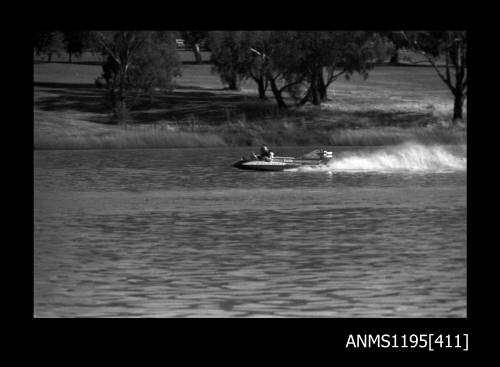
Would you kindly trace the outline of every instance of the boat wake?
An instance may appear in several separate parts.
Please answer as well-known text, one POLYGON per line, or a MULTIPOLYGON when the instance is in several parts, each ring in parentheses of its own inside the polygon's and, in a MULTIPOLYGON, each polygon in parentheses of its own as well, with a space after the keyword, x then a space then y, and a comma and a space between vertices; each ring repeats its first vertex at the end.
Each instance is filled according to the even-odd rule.
POLYGON ((405 143, 397 146, 385 148, 370 152, 350 152, 337 155, 327 165, 315 167, 300 167, 295 170, 299 172, 320 172, 324 171, 329 172, 337 171, 348 172, 396 172, 401 171, 424 172, 443 172, 466 171, 467 165, 467 161, 465 155, 465 146, 459 147, 452 147, 439 145, 427 146, 415 143, 405 143))

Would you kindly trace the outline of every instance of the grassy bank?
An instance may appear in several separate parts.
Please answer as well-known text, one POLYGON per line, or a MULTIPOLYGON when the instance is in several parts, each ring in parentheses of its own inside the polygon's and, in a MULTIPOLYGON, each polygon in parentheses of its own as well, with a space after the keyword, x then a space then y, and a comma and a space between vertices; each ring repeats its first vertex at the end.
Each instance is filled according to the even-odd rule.
POLYGON ((202 147, 225 146, 226 144, 220 137, 214 134, 201 134, 170 130, 169 126, 149 125, 133 125, 121 126, 88 122, 89 116, 85 114, 74 114, 70 117, 63 115, 59 116, 54 114, 39 111, 35 116, 34 145, 35 149, 112 149, 135 148, 165 148, 188 147, 202 147))
POLYGON ((143 98, 131 112, 128 123, 124 126, 117 125, 104 101, 104 91, 95 87, 92 82, 101 72, 100 66, 86 64, 34 63, 34 149, 87 149, 192 147, 257 145, 264 143, 275 146, 294 145, 381 145, 396 144, 410 140, 426 143, 466 143, 466 124, 450 127, 452 104, 451 94, 430 67, 380 67, 375 69, 367 80, 355 76, 351 80, 339 79, 330 90, 331 101, 319 107, 309 105, 280 110, 276 107, 270 94, 267 102, 258 100, 254 84, 250 81, 243 83, 241 91, 236 93, 225 90, 218 77, 210 73, 210 65, 183 65, 183 76, 177 79, 177 88, 171 92, 158 92, 150 98, 143 98))
POLYGON ((194 131, 182 131, 175 125, 167 123, 157 124, 119 126, 115 125, 100 125, 86 121, 84 117, 59 120, 52 116, 43 118, 43 113, 34 133, 34 144, 36 149, 105 149, 203 147, 234 146, 255 146, 264 143, 274 146, 313 145, 361 146, 366 145, 370 146, 399 144, 408 141, 414 141, 426 144, 466 144, 466 130, 462 127, 449 128, 436 125, 430 125, 426 127, 399 127, 389 126, 329 129, 324 127, 309 126, 303 123, 293 123, 283 120, 276 120, 267 124, 247 123, 242 121, 230 122, 217 126, 194 127, 194 131))

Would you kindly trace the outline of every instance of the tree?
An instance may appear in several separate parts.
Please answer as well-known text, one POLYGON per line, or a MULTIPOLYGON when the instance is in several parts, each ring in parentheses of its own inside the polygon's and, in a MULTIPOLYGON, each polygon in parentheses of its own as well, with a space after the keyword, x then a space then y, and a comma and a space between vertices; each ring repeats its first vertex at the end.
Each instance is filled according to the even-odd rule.
POLYGON ((106 55, 106 59, 103 65, 103 77, 107 80, 108 90, 108 96, 115 111, 121 122, 125 119, 129 105, 133 105, 140 93, 148 92, 152 94, 153 88, 171 88, 173 76, 180 75, 173 36, 170 32, 156 31, 107 31, 105 32, 96 32, 95 38, 100 44, 106 55))
POLYGON ((210 32, 210 44, 212 51, 212 59, 214 63, 214 70, 220 74, 223 81, 229 84, 238 85, 241 80, 251 79, 256 82, 260 99, 267 100, 266 91, 269 85, 279 107, 286 107, 282 93, 292 84, 298 83, 294 81, 290 84, 283 83, 283 69, 288 61, 286 57, 292 56, 295 51, 288 48, 286 42, 290 32, 278 31, 229 31, 225 32, 210 32))
POLYGON ((212 53, 213 71, 219 73, 221 80, 229 85, 229 89, 239 90, 240 81, 246 79, 250 78, 256 82, 261 100, 266 98, 266 91, 269 85, 280 107, 286 107, 282 95, 285 88, 278 87, 277 83, 280 77, 281 73, 275 69, 276 60, 269 55, 276 54, 282 54, 286 51, 286 47, 277 40, 284 32, 258 31, 213 31, 209 33, 209 43, 212 53))
POLYGON ((63 44, 64 36, 62 32, 56 31, 36 31, 34 37, 34 48, 37 55, 47 55, 47 59, 50 64, 53 54, 59 55, 63 48, 63 44))
MULTIPOLYGON (((273 31, 268 33, 263 37, 261 46, 262 52, 262 66, 265 77, 270 86, 271 90, 279 108, 287 108, 283 94, 286 90, 291 93, 293 87, 302 82, 300 77, 295 79, 290 77, 290 72, 294 67, 294 62, 296 62, 297 51, 294 47, 294 43, 296 32, 290 31, 273 31)), ((259 48, 259 45, 254 46, 259 48)))
POLYGON ((463 119, 463 107, 467 92, 467 33, 464 31, 413 31, 409 32, 403 31, 401 33, 407 41, 410 48, 426 57, 440 78, 450 90, 454 97, 453 123, 463 119), (438 57, 444 57, 444 71, 437 64, 438 57))
POLYGON ((246 63, 242 77, 247 79, 250 78, 257 84, 258 93, 261 100, 267 100, 266 91, 269 85, 269 81, 267 77, 270 65, 269 64, 269 58, 266 51, 270 48, 271 32, 269 31, 245 31, 245 46, 250 48, 247 50, 243 50, 246 56, 246 63))
POLYGON ((355 72, 366 78, 377 61, 385 57, 387 44, 375 32, 357 31, 313 31, 309 32, 299 32, 295 38, 295 49, 301 50, 294 62, 290 63, 285 77, 289 80, 304 80, 307 86, 306 92, 298 104, 303 104, 308 101, 315 105, 319 105, 328 99, 328 88, 339 76, 344 75, 347 79, 355 72))
POLYGON ((202 64, 202 58, 201 51, 200 47, 201 43, 207 41, 208 37, 208 31, 194 30, 196 31, 181 31, 181 35, 187 42, 192 48, 195 58, 197 64, 202 64))
POLYGON ((250 50, 256 54, 248 69, 248 76, 254 80, 257 85, 259 97, 262 101, 267 99, 266 93, 269 83, 269 81, 266 76, 266 63, 267 61, 265 53, 261 53, 256 49, 252 47, 250 50))
POLYGON ((73 54, 80 55, 89 45, 89 31, 64 31, 64 47, 68 55, 68 62, 71 63, 73 54))
POLYGON ((328 88, 339 76, 344 75, 348 77, 356 71, 366 77, 376 61, 383 57, 383 46, 388 46, 373 32, 319 31, 272 31, 262 46, 262 57, 267 79, 279 107, 287 107, 282 94, 286 92, 297 100, 299 104, 304 104, 309 101, 317 106, 328 99, 328 88))
POLYGON ((209 31, 209 43, 212 53, 211 57, 213 64, 213 71, 219 74, 223 83, 227 83, 230 90, 240 90, 240 86, 241 76, 246 74, 248 67, 248 62, 250 45, 246 41, 245 32, 241 31, 209 31))
POLYGON ((366 77, 376 62, 385 57, 389 43, 375 32, 329 31, 227 31, 223 32, 210 32, 210 36, 214 69, 220 74, 223 81, 229 84, 231 90, 241 79, 252 78, 257 84, 260 98, 264 100, 268 85, 280 109, 286 107, 284 96, 285 91, 301 104, 308 102, 318 105, 328 99, 328 87, 341 75, 348 77, 356 72, 366 77))
POLYGON ((390 56, 389 63, 396 65, 400 63, 399 55, 399 51, 404 48, 407 48, 408 46, 407 42, 404 36, 400 32, 396 31, 379 31, 378 34, 384 39, 390 42, 391 46, 387 45, 387 52, 390 56))

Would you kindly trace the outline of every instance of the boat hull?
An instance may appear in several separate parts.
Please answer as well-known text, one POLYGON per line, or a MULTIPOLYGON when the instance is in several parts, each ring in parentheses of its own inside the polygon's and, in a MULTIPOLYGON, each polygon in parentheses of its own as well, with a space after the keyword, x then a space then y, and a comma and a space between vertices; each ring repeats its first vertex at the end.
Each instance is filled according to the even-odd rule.
POLYGON ((287 169, 291 169, 296 168, 301 166, 300 164, 288 162, 274 162, 270 161, 250 160, 241 160, 234 163, 233 166, 240 169, 250 170, 265 171, 281 171, 287 169))
POLYGON ((263 160, 248 160, 244 159, 234 163, 233 166, 240 169, 262 171, 282 171, 288 169, 292 169, 307 166, 312 166, 312 167, 326 164, 329 161, 308 160, 286 159, 279 159, 269 161, 263 160))
POLYGON ((238 161, 232 164, 234 167, 247 170, 268 171, 281 171, 289 169, 293 169, 306 166, 312 167, 325 165, 333 159, 332 152, 329 152, 323 149, 317 149, 299 158, 283 156, 275 156, 271 153, 269 157, 257 156, 254 154, 247 158, 243 157, 238 161))

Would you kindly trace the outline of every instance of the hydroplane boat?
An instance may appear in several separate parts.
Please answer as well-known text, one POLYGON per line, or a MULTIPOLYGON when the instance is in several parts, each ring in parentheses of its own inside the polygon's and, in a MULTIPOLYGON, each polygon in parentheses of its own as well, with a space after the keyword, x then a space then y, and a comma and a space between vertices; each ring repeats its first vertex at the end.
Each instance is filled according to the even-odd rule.
POLYGON ((292 157, 276 156, 271 152, 269 156, 256 155, 253 153, 248 157, 241 157, 241 159, 233 164, 234 167, 241 169, 264 171, 279 171, 307 166, 313 167, 328 164, 333 158, 332 152, 321 149, 316 149, 299 158, 292 157))

